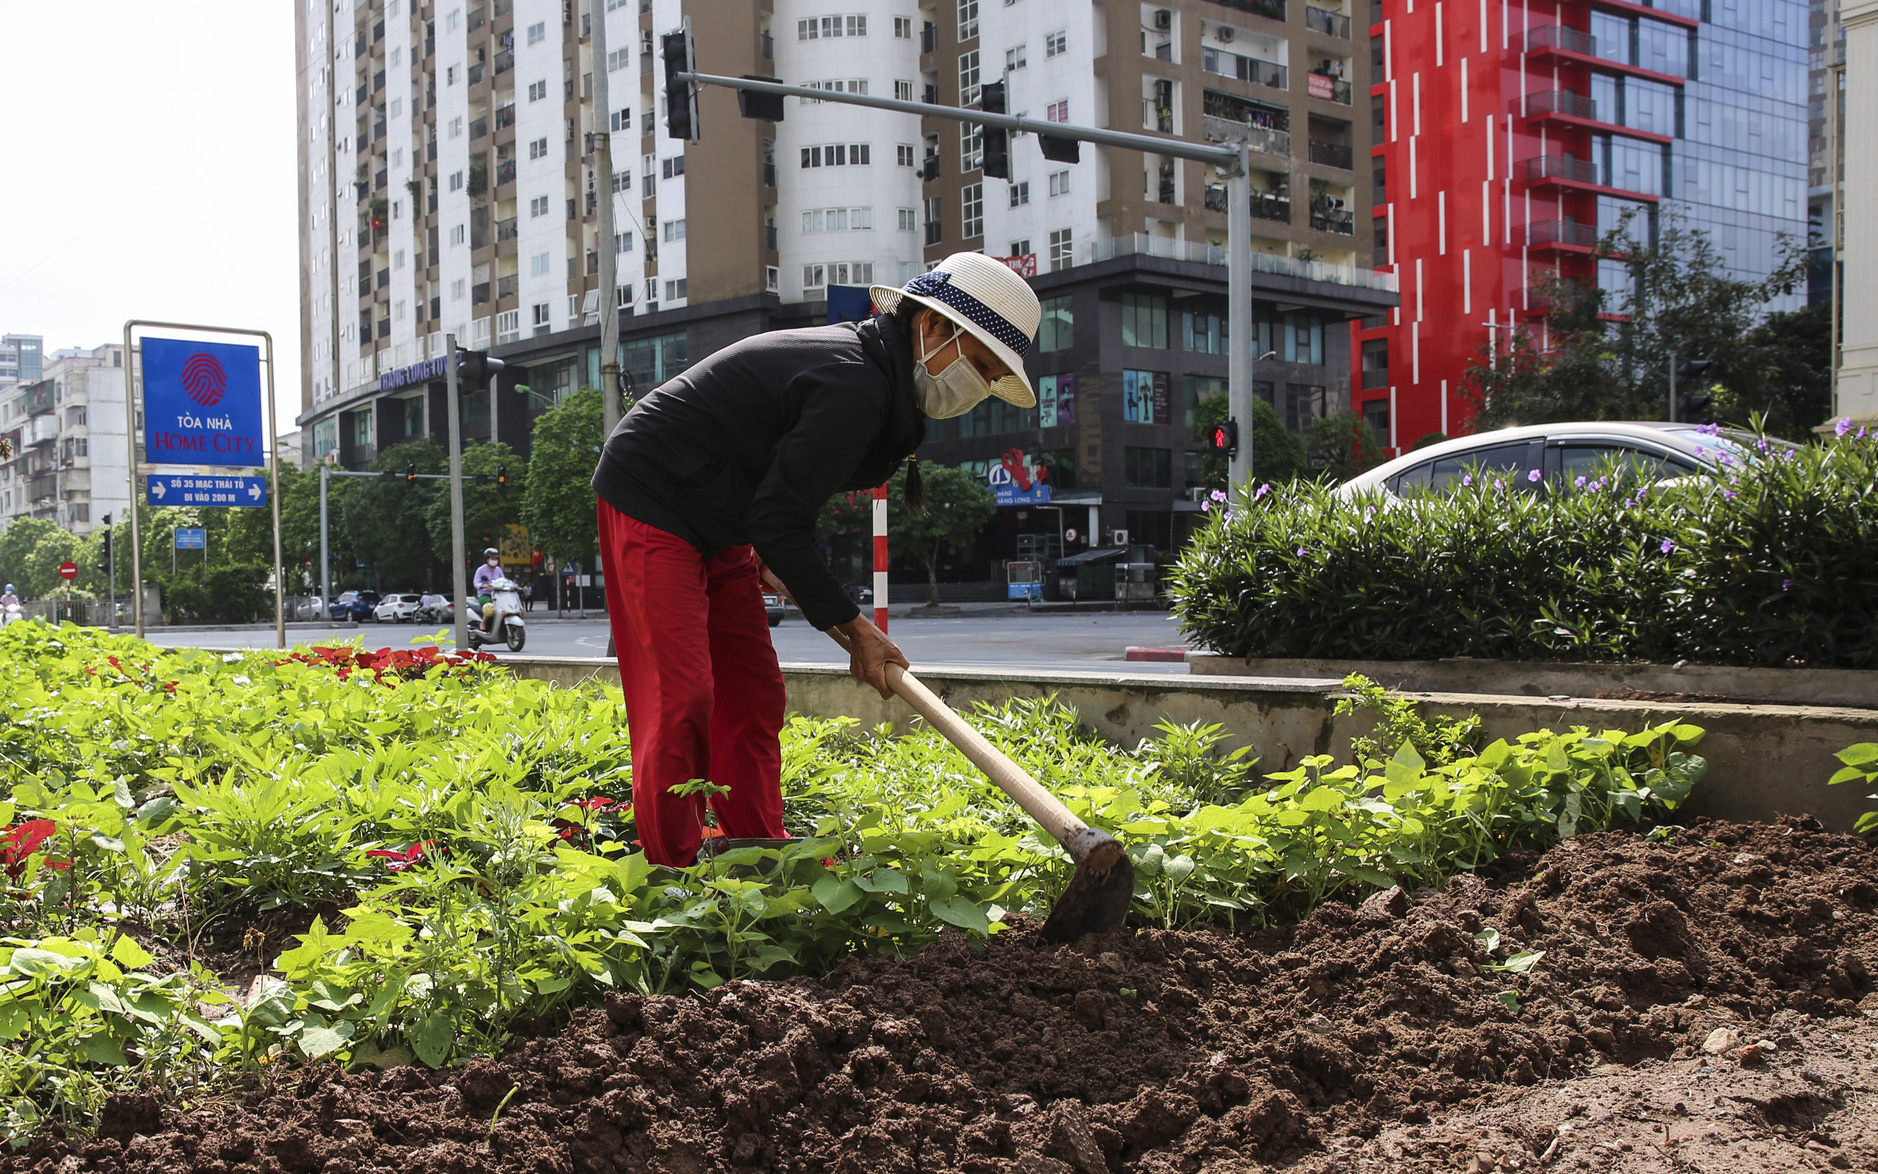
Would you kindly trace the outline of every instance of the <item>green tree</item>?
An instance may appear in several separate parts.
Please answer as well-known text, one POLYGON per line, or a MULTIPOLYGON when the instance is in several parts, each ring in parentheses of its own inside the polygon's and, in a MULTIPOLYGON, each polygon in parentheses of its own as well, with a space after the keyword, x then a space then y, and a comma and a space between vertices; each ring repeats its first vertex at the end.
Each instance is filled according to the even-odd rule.
POLYGON ((521 513, 532 542, 560 565, 562 560, 591 558, 597 551, 596 495, 591 484, 604 439, 601 396, 597 390, 583 389, 535 419, 521 513))
POLYGON ((1373 430, 1361 415, 1351 410, 1342 410, 1312 421, 1304 442, 1309 469, 1337 481, 1344 481, 1382 462, 1383 456, 1373 430))
MULTIPOLYGON (((1297 434, 1286 427, 1272 405, 1262 400, 1254 400, 1251 437, 1254 482, 1287 483, 1306 473, 1306 457, 1304 444, 1297 434)), ((1205 442, 1209 440, 1211 429, 1229 417, 1228 397, 1224 394, 1215 394, 1199 402, 1196 411, 1195 439, 1205 442)), ((1223 489, 1227 483, 1229 463, 1225 453, 1209 447, 1202 452, 1196 486, 1223 489)))
POLYGON ((1804 273, 1804 253, 1791 241, 1775 271, 1757 282, 1729 277, 1720 253, 1705 230, 1688 228, 1677 215, 1666 215, 1653 244, 1639 240, 1641 224, 1628 216, 1593 249, 1597 259, 1620 262, 1625 277, 1620 289, 1601 288, 1594 284, 1550 278, 1533 290, 1546 310, 1543 339, 1530 330, 1510 331, 1483 344, 1467 374, 1463 391, 1475 405, 1474 423, 1480 428, 1569 420, 1666 419, 1671 362, 1699 358, 1713 363, 1707 377, 1725 387, 1739 387, 1744 401, 1765 399, 1748 340, 1769 301, 1797 289, 1804 273))
POLYGON ((1763 416, 1766 432, 1800 442, 1813 439, 1812 431, 1831 414, 1831 375, 1830 304, 1820 303, 1793 312, 1775 312, 1749 331, 1725 368, 1720 371, 1711 411, 1717 420, 1746 427, 1757 413, 1763 416))
POLYGON ((27 575, 27 560, 32 551, 46 535, 59 529, 56 524, 46 519, 23 517, 12 521, 0 535, 0 581, 12 581, 24 597, 30 598, 39 593, 32 590, 27 575))
MULTIPOLYGON (((465 547, 471 564, 480 563, 479 551, 491 546, 500 547, 502 534, 507 526, 521 523, 527 472, 515 452, 503 442, 473 444, 464 450, 462 458, 465 547), (498 465, 508 469, 509 484, 499 488, 495 481, 498 465), (475 479, 480 474, 488 479, 480 485, 475 479)), ((448 482, 440 483, 446 491, 436 493, 430 501, 428 523, 433 542, 433 553, 437 561, 448 568, 452 554, 448 482)))
POLYGON ((64 593, 65 582, 58 573, 59 565, 67 560, 77 562, 82 552, 82 543, 76 536, 54 525, 41 533, 39 539, 25 557, 21 585, 34 598, 64 593))
POLYGON ((391 475, 382 479, 344 479, 345 491, 340 497, 350 542, 358 560, 373 568, 379 589, 387 591, 437 586, 441 577, 429 520, 433 512, 433 499, 443 493, 441 482, 420 480, 410 484, 403 478, 408 465, 418 473, 444 473, 446 460, 443 448, 427 435, 386 448, 372 463, 371 470, 391 475))
MULTIPOLYGON (((891 552, 911 554, 927 572, 930 591, 928 606, 938 605, 938 574, 947 546, 962 547, 974 541, 995 514, 997 508, 993 494, 981 481, 959 468, 921 464, 926 509, 917 515, 905 508, 905 468, 904 464, 889 485, 888 543, 891 552)), ((816 535, 824 540, 837 534, 857 535, 871 532, 871 496, 837 494, 824 505, 817 522, 816 535)))

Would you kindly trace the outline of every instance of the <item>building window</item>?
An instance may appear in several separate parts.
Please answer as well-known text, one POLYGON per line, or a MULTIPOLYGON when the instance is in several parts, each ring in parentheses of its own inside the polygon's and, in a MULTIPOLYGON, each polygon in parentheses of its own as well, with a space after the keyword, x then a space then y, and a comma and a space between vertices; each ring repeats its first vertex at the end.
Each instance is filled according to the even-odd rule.
POLYGON ((458 278, 452 282, 450 296, 452 301, 460 301, 464 299, 466 288, 466 280, 458 278))
POLYGON ((1067 295, 1041 300, 1041 316, 1036 348, 1041 352, 1069 350, 1074 346, 1073 299, 1067 295))
POLYGON ((909 80, 896 80, 894 95, 897 101, 914 101, 914 83, 909 80))
POLYGON ((545 158, 548 153, 548 140, 545 136, 531 141, 529 145, 529 159, 534 160, 545 158))
POLYGON ((1053 58, 1067 52, 1067 29, 1061 29, 1048 33, 1045 37, 1046 58, 1053 58))
POLYGON ((538 328, 550 326, 550 303, 537 303, 532 308, 532 324, 538 328))
POLYGON ((629 130, 632 125, 632 112, 630 106, 614 112, 610 120, 610 128, 613 133, 620 133, 629 130))
POLYGON ((1013 208, 1028 204, 1030 200, 1028 181, 1015 182, 1008 185, 1009 201, 1009 206, 1013 208))
POLYGON ((527 44, 531 46, 541 43, 545 38, 545 22, 538 22, 528 26, 526 32, 527 44))
POLYGON ((1069 121, 1068 103, 1065 99, 1050 103, 1046 107, 1046 121, 1065 123, 1069 121))
POLYGON ((550 272, 551 258, 549 253, 544 252, 536 254, 531 257, 531 276, 545 276, 550 272))
POLYGON ((867 14, 845 14, 798 20, 798 41, 847 37, 863 37, 867 35, 867 14))
POLYGON ((1026 46, 1021 44, 1013 48, 1007 49, 1006 56, 1006 71, 1010 72, 1025 68, 1027 64, 1026 46))
POLYGON ((617 193, 624 192, 630 192, 632 185, 631 171, 615 172, 612 179, 612 190, 617 193))
POLYGON ((465 227, 462 225, 456 225, 451 227, 449 237, 451 246, 462 246, 465 242, 465 227))
POLYGON ((1144 448, 1131 446, 1124 449, 1124 483, 1131 488, 1171 488, 1171 450, 1163 448, 1144 448))
POLYGON ((624 253, 632 251, 633 245, 633 234, 628 232, 614 234, 615 253, 624 253))
POLYGON ((463 189, 465 181, 465 173, 460 170, 450 174, 448 181, 448 190, 452 192, 458 191, 463 189))
POLYGON ((463 118, 459 116, 450 120, 448 124, 448 137, 453 139, 461 137, 463 130, 463 118))
POLYGON ((896 149, 897 166, 910 167, 916 166, 916 154, 914 146, 910 144, 898 144, 896 149))
POLYGON ((527 92, 528 99, 531 103, 544 100, 547 92, 547 84, 545 80, 539 80, 529 84, 527 92))
POLYGON ((686 219, 681 217, 666 220, 662 226, 663 240, 667 242, 681 241, 686 239, 686 219))
POLYGON ((870 165, 870 144, 855 144, 835 144, 801 148, 800 165, 804 169, 824 167, 870 165))
POLYGON ((634 339, 623 343, 623 366, 632 377, 636 387, 649 390, 684 371, 688 366, 688 337, 683 331, 646 338, 634 339))
POLYGON ((1027 238, 1010 242, 1006 256, 1020 258, 1031 255, 1032 251, 1030 239, 1027 238))
POLYGON ((1064 270, 1073 265, 1073 230, 1068 228, 1053 230, 1050 235, 1050 263, 1052 272, 1064 270))
POLYGON ((631 64, 632 52, 630 46, 621 49, 611 50, 606 54, 606 66, 607 72, 615 72, 626 68, 631 64))
POLYGON ((963 238, 970 239, 982 237, 984 228, 983 183, 966 185, 961 191, 962 233, 963 238))
POLYGON ((1122 298, 1122 342, 1124 346, 1166 349, 1168 345, 1166 299, 1157 295, 1123 293, 1122 298))
POLYGON ((348 413, 351 419, 352 444, 356 447, 369 446, 375 444, 374 414, 370 407, 348 413))
POLYGON ((680 278, 665 281, 665 300, 670 301, 684 300, 687 296, 688 279, 680 278))
POLYGON ((960 43, 979 36, 978 20, 979 10, 978 0, 959 0, 958 5, 957 35, 960 43))
POLYGON ((392 266, 395 269, 400 269, 404 267, 405 259, 405 251, 401 249, 394 251, 392 266))
POLYGON ((685 157, 681 155, 661 160, 661 177, 668 180, 682 175, 685 173, 685 157))
POLYGON ((980 53, 974 50, 958 56, 959 102, 960 106, 972 106, 980 100, 980 53))
POLYGON ((510 310, 498 313, 496 317, 496 344, 502 345, 520 340, 520 330, 519 310, 510 310))
POLYGON ((898 230, 903 231, 917 231, 917 210, 913 208, 899 208, 898 213, 898 230))
POLYGON ((982 139, 978 124, 968 122, 959 124, 961 169, 964 173, 979 169, 982 165, 982 139))
POLYGON ((802 232, 807 233, 872 230, 872 207, 803 210, 802 219, 802 232))
MULTIPOLYGON (((804 83, 807 88, 839 93, 869 94, 869 87, 867 79, 829 79, 827 80, 814 80, 804 83)), ((819 99, 797 98, 800 105, 812 105, 821 103, 819 99)))
POLYGON ((942 212, 942 199, 938 196, 930 196, 923 201, 925 233, 925 244, 930 245, 937 244, 943 237, 942 212))
POLYGON ((1182 340, 1184 349, 1190 352, 1209 354, 1227 354, 1227 319, 1225 315, 1207 312, 1203 310, 1182 310, 1182 340))
POLYGON ((913 34, 911 17, 894 17, 893 36, 898 39, 912 39, 913 34))
POLYGON ((533 197, 530 202, 530 208, 531 218, 537 218, 547 215, 549 208, 549 197, 545 196, 533 197))
POLYGON ((1049 195, 1053 197, 1069 194, 1070 189, 1070 173, 1068 169, 1050 174, 1049 179, 1049 195))

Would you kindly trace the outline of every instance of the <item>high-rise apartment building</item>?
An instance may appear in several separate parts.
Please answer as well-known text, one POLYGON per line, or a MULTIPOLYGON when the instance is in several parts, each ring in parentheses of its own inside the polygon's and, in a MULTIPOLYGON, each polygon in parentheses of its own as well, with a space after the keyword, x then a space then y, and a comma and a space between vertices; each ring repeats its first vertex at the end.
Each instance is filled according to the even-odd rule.
MULTIPOLYGON (((407 437, 442 434, 444 335, 493 351, 509 364, 492 393, 465 396, 464 435, 527 449, 531 420, 566 392, 599 384, 599 314, 619 313, 625 366, 640 393, 722 346, 758 331, 826 322, 844 287, 901 283, 954 250, 983 250, 1030 275, 1046 311, 1030 364, 1042 402, 1026 413, 996 403, 930 429, 924 456, 993 473, 1011 451, 1045 460, 1069 528, 1099 542, 1119 531, 1170 546, 1192 502, 1193 407, 1226 379, 1224 179, 1208 166, 1083 145, 1077 162, 1046 161, 1032 136, 1013 137, 1009 181, 983 175, 983 145, 971 125, 792 97, 779 124, 740 119, 733 92, 702 90, 699 144, 665 135, 660 37, 690 19, 702 73, 771 75, 814 88, 969 106, 1001 78, 1012 114, 1196 140, 1250 139, 1256 154, 1254 339, 1260 393, 1298 426, 1349 401, 1348 321, 1394 306, 1394 276, 1373 272, 1369 192, 1355 168, 1370 155, 1370 121, 1359 114, 1370 65, 1352 37, 1350 0, 1180 0, 1155 5, 1038 0, 603 0, 606 55, 592 59, 591 0, 303 0, 299 7, 305 376, 301 417, 310 458, 360 465, 407 437), (614 174, 595 175, 589 133, 609 133, 614 174), (595 213, 598 199, 614 199, 614 240, 598 240, 595 213), (619 258, 617 289, 598 289, 599 249, 619 258), (593 70, 607 70, 610 110, 592 110, 593 70)), ((1027 527, 1058 533, 1059 514, 1008 508, 993 527, 987 557, 1004 557, 1027 527)))
MULTIPOLYGON (((1376 0, 1370 41, 1377 68, 1371 99, 1379 142, 1373 161, 1379 245, 1376 264, 1401 275, 1402 305, 1386 321, 1366 323, 1355 344, 1363 377, 1354 400, 1400 450, 1431 432, 1454 433, 1467 429, 1466 372, 1496 330, 1530 330, 1545 345, 1545 313, 1533 290, 1550 276, 1603 283, 1622 307, 1624 268, 1590 256, 1596 241, 1629 214, 1633 233, 1648 240, 1669 215, 1710 233, 1726 268, 1746 281, 1764 278, 1780 261, 1783 237, 1799 246, 1807 238, 1808 8, 1805 0, 1559 0, 1474 5, 1450 0, 1376 0)), ((1806 295, 1796 293, 1773 308, 1797 309, 1806 295)))
POLYGON ((43 362, 43 338, 39 336, 8 334, 0 337, 0 389, 23 381, 30 382, 41 378, 43 362))
POLYGON ((1838 0, 1810 0, 1808 113, 1809 117, 1808 176, 1810 263, 1807 301, 1817 304, 1830 301, 1832 285, 1831 252, 1832 223, 1843 178, 1845 108, 1842 83, 1845 54, 1845 31, 1842 25, 1838 0))
POLYGON ((122 345, 108 344, 90 349, 60 349, 34 378, 0 390, 0 432, 11 441, 13 457, 0 463, 0 528, 23 516, 47 519, 78 535, 86 535, 104 516, 126 508, 129 498, 129 435, 126 421, 122 345))

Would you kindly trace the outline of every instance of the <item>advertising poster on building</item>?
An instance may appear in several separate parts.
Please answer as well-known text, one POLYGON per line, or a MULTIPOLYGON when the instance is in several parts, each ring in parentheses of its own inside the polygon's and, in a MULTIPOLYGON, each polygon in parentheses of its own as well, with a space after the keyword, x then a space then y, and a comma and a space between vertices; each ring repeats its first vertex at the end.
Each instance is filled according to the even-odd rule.
POLYGON ((1038 399, 1039 427, 1071 426, 1075 424, 1076 404, 1075 376, 1069 373, 1041 376, 1036 379, 1035 386, 1038 399))
POLYGON ((259 348, 255 346, 146 337, 141 341, 144 390, 145 463, 253 467, 265 463, 259 348))

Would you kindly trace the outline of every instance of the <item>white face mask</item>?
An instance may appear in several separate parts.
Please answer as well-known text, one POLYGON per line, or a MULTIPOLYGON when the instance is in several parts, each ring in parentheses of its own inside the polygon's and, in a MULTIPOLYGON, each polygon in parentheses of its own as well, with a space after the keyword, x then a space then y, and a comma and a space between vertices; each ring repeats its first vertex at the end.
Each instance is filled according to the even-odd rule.
POLYGON ((927 361, 962 336, 963 328, 958 326, 951 338, 919 356, 914 368, 916 395, 920 410, 931 419, 944 419, 960 416, 971 410, 991 394, 990 383, 960 350, 960 356, 937 375, 933 375, 926 366, 927 361))

